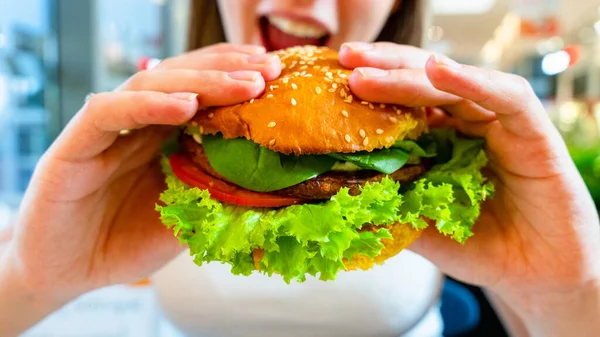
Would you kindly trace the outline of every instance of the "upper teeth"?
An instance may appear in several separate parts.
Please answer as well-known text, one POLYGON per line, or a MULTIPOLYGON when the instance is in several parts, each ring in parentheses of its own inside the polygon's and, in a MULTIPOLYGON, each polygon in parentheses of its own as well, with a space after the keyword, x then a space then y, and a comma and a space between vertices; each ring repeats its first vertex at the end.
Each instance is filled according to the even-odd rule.
POLYGON ((326 30, 318 26, 304 22, 300 22, 277 16, 270 16, 268 19, 271 24, 282 31, 288 34, 293 35, 300 37, 315 38, 321 38, 327 34, 326 30))

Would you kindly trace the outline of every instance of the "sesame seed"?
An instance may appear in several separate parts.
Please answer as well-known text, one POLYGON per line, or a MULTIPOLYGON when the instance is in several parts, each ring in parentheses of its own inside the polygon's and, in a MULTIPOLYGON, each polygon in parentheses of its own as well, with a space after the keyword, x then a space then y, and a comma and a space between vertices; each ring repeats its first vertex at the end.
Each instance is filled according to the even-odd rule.
POLYGON ((269 94, 265 97, 267 98, 271 98, 275 95, 272 94, 269 94))
POLYGON ((197 143, 202 144, 202 140, 200 135, 197 134, 193 134, 193 138, 197 143))
POLYGON ((346 110, 342 110, 342 112, 341 112, 344 117, 349 117, 349 115, 347 111, 346 110))
POLYGON ((273 89, 275 89, 279 88, 279 85, 271 85, 273 89))
POLYGON ((315 90, 317 94, 320 94, 322 91, 323 90, 319 87, 316 87, 315 90))
POLYGON ((341 73, 341 69, 338 69, 337 71, 337 75, 340 75, 341 73))
POLYGON ((332 88, 331 88, 327 91, 332 93, 336 91, 336 89, 332 88))
POLYGON ((301 72, 300 75, 303 76, 307 74, 307 73, 305 70, 301 72))
POLYGON ((272 139, 269 141, 269 145, 272 146, 275 144, 276 140, 274 139, 272 139))
POLYGON ((389 120, 394 123, 397 123, 398 121, 399 120, 395 117, 389 117, 389 120))
POLYGON ((370 103, 369 104, 369 108, 373 110, 374 109, 374 105, 370 103))
POLYGON ((361 101, 361 104, 364 105, 368 105, 369 103, 365 101, 361 101))
POLYGON ((347 78, 348 76, 349 75, 343 73, 339 75, 341 78, 347 78))
POLYGON ((273 89, 273 85, 270 85, 269 89, 272 91, 273 89))
POLYGON ((304 61, 300 61, 299 64, 304 65, 307 63, 304 61))
POLYGON ((281 68, 284 69, 286 69, 286 64, 282 62, 281 64, 281 68))
POLYGON ((314 65, 314 61, 310 61, 306 63, 309 65, 314 65))
POLYGON ((295 99, 293 98, 291 98, 291 104, 294 106, 296 106, 297 103, 295 99))
POLYGON ((323 71, 327 71, 331 68, 328 66, 324 67, 322 69, 323 71))
POLYGON ((340 89, 340 96, 343 98, 347 96, 345 95, 347 95, 345 90, 343 89, 344 88, 340 89))
POLYGON ((394 141, 394 138, 391 136, 390 136, 386 138, 386 142, 387 142, 389 143, 394 141))
POLYGON ((334 81, 330 78, 326 77, 323 79, 328 82, 332 82, 334 81))
POLYGON ((199 131, 202 135, 204 132, 204 127, 203 126, 199 126, 199 131))
POLYGON ((298 76, 300 75, 300 72, 299 71, 295 71, 294 73, 293 71, 293 75, 298 76))
POLYGON ((348 98, 349 103, 352 103, 353 99, 353 96, 352 95, 348 95, 347 100, 348 98))
POLYGON ((336 81, 334 82, 341 84, 342 84, 342 80, 338 78, 334 80, 336 81))
POLYGON ((363 146, 367 146, 368 145, 368 141, 369 141, 368 137, 365 137, 363 141, 363 146))
POLYGON ((285 78, 281 81, 285 84, 288 83, 289 79, 287 78, 285 78))
POLYGON ((294 83, 292 83, 291 86, 293 90, 297 90, 298 88, 298 86, 294 83))
POLYGON ((333 76, 333 73, 328 71, 327 73, 326 71, 326 76, 330 78, 334 77, 333 76))
POLYGON ((208 118, 213 118, 214 117, 214 113, 209 113, 208 116, 208 118))
POLYGON ((276 126, 276 122, 272 121, 273 122, 270 122, 267 126, 270 128, 274 128, 276 126))
POLYGON ((306 65, 303 66, 298 69, 303 70, 308 68, 308 66, 306 65))
POLYGON ((345 139, 349 144, 351 141, 351 136, 348 134, 345 135, 345 139))
POLYGON ((319 65, 312 66, 314 67, 312 68, 317 70, 321 68, 321 66, 320 65, 319 65))
POLYGON ((254 99, 251 99, 249 102, 251 105, 254 101, 254 99))
POLYGON ((380 135, 384 133, 384 130, 380 129, 378 129, 377 128, 376 133, 380 135))
POLYGON ((385 104, 381 103, 380 106, 380 108, 384 108, 387 106, 385 104))
POLYGON ((361 130, 360 128, 359 133, 362 138, 365 138, 366 137, 366 133, 362 128, 361 130))
POLYGON ((307 74, 303 77, 308 77, 306 78, 311 77, 314 75, 310 74, 307 74))
POLYGON ((336 83, 332 83, 332 88, 337 89, 337 84, 336 83))

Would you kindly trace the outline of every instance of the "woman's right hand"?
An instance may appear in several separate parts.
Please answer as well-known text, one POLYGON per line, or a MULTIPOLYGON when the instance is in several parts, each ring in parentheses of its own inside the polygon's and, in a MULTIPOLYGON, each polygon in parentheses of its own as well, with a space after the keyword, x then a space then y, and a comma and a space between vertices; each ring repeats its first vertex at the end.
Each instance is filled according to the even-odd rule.
POLYGON ((138 73, 113 92, 94 94, 74 117, 39 162, 23 201, 12 236, 0 267, 0 298, 9 293, 24 311, 0 308, 0 335, 11 335, 42 318, 47 312, 34 313, 25 305, 44 301, 44 311, 51 311, 84 293, 108 285, 132 282, 149 275, 178 254, 182 248, 171 232, 162 225, 153 207, 164 188, 164 180, 157 161, 161 143, 200 109, 210 106, 229 105, 251 99, 263 92, 265 81, 279 76, 281 70, 278 56, 267 55, 262 47, 222 44, 195 51, 164 61, 155 69, 138 73), (16 328, 15 313, 30 312, 32 318, 16 328), (120 136, 120 130, 136 130, 126 136, 120 136))

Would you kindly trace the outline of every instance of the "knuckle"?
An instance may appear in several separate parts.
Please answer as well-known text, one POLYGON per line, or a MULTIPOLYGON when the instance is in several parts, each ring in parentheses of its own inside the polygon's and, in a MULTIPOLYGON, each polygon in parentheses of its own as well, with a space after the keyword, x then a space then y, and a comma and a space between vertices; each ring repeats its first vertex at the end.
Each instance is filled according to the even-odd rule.
POLYGON ((144 70, 137 73, 132 76, 125 82, 124 87, 128 89, 128 90, 132 90, 136 91, 141 89, 144 85, 149 77, 152 70, 144 70))
POLYGON ((103 107, 106 103, 107 99, 110 94, 111 93, 101 92, 103 93, 98 93, 91 96, 85 104, 83 109, 86 113, 87 112, 98 110, 102 110, 103 107))
POLYGON ((533 89, 530 82, 525 78, 519 75, 513 74, 512 75, 513 81, 518 84, 518 87, 522 93, 530 94, 533 93, 533 89))

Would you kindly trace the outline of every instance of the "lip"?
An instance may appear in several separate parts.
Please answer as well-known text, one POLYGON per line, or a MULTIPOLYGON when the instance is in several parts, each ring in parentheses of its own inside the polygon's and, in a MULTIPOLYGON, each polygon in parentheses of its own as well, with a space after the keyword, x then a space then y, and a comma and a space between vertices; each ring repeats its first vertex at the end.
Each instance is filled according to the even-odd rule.
POLYGON ((259 18, 257 23, 259 27, 260 37, 262 45, 268 50, 272 50, 271 49, 267 42, 266 33, 266 25, 271 24, 267 21, 269 16, 277 16, 288 19, 310 24, 317 26, 327 32, 324 38, 323 45, 327 46, 330 39, 333 33, 331 29, 323 22, 315 18, 308 16, 300 15, 295 13, 276 11, 272 11, 265 13, 261 14, 259 18))

